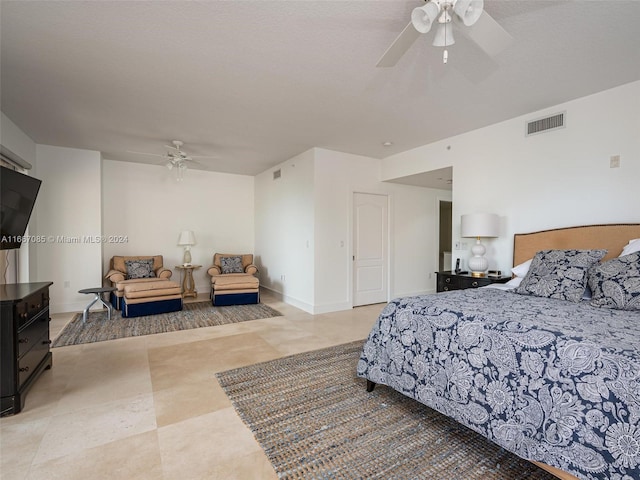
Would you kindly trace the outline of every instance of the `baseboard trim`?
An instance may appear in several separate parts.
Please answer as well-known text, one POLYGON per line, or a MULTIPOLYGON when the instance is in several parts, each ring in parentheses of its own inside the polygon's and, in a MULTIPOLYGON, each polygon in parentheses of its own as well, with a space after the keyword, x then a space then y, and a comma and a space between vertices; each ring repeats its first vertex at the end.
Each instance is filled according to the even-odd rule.
POLYGON ((314 315, 314 306, 308 303, 299 300, 293 297, 285 295, 281 292, 262 285, 259 287, 262 289, 268 290, 277 296, 282 301, 306 312, 314 315))

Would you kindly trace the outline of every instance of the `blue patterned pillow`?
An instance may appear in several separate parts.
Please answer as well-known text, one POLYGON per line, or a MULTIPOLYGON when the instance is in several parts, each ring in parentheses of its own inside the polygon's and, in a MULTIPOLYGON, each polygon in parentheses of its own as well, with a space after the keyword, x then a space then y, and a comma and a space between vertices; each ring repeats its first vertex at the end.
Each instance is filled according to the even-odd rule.
POLYGON ((151 259, 141 260, 125 260, 125 264, 127 271, 127 279, 150 278, 156 277, 155 273, 153 269, 153 263, 154 261, 152 257, 151 259))
POLYGON ((239 256, 233 256, 229 257, 221 257, 220 260, 222 274, 237 273, 243 273, 244 269, 242 265, 242 258, 239 256))
POLYGON ((590 267, 597 263, 608 252, 605 250, 546 250, 537 252, 525 277, 515 291, 520 294, 559 299, 575 302, 580 302, 586 287, 587 274, 590 267))
POLYGON ((588 282, 593 293, 591 302, 592 306, 624 310, 640 310, 640 251, 619 257, 590 268, 588 282))

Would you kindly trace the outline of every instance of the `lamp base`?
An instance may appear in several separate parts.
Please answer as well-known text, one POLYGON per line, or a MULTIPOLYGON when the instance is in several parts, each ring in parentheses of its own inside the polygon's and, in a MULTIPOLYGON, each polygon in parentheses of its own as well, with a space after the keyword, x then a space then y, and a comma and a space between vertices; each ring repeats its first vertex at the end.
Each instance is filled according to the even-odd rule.
POLYGON ((192 259, 189 247, 185 247, 184 255, 183 260, 183 264, 184 266, 191 265, 192 259))
POLYGON ((486 276, 484 272, 471 272, 471 276, 477 278, 482 278, 486 276))

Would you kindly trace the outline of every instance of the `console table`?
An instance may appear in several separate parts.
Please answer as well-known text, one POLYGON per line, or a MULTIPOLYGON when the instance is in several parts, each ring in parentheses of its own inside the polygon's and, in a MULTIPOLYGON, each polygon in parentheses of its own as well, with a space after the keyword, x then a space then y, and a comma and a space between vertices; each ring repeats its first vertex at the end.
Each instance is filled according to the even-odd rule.
POLYGON ((49 287, 53 282, 40 282, 0 285, 0 416, 12 415, 21 411, 24 406, 25 395, 43 371, 52 367, 52 354, 50 350, 49 318, 49 287))

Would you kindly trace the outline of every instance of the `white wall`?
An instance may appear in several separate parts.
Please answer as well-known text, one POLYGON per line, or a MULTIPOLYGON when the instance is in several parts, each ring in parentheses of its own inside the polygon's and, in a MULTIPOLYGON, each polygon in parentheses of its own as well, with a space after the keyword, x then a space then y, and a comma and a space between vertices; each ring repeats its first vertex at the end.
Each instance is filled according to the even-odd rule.
POLYGON ((254 177, 192 170, 187 170, 181 183, 176 181, 175 173, 160 165, 137 164, 104 159, 102 173, 102 203, 103 233, 107 238, 125 236, 126 242, 108 242, 104 244, 102 269, 107 273, 110 259, 114 255, 163 255, 165 268, 173 269, 172 280, 180 282, 180 271, 174 267, 183 263, 183 247, 176 245, 181 230, 193 230, 197 243, 191 250, 193 264, 203 265, 193 273, 198 293, 208 293, 210 289, 210 278, 206 273, 215 252, 232 253, 254 253, 254 177))
POLYGON ((90 300, 89 296, 77 293, 81 289, 102 286, 101 263, 101 243, 85 240, 89 236, 101 236, 100 206, 101 200, 101 184, 100 179, 101 157, 99 152, 42 145, 37 145, 34 175, 43 181, 34 210, 35 224, 29 234, 47 238, 43 243, 32 243, 31 246, 35 252, 35 268, 30 282, 51 281, 55 283, 50 287, 52 313, 82 310, 90 300))
POLYGON ((390 200, 390 287, 389 292, 390 298, 425 293, 436 290, 434 273, 437 269, 438 247, 438 199, 450 199, 451 192, 385 182, 380 182, 380 161, 367 157, 322 149, 315 149, 315 194, 316 216, 315 255, 315 312, 321 312, 349 308, 353 301, 352 289, 353 221, 353 194, 357 192, 388 195, 390 200))
POLYGON ((34 141, 7 117, 4 113, 0 112, 0 143, 17 155, 32 165, 35 165, 36 159, 36 145, 34 141))
MULTIPOLYGON (((382 179, 392 179, 453 165, 453 242, 459 239, 461 214, 486 211, 500 215, 502 222, 500 238, 485 241, 491 269, 496 268, 506 271, 512 266, 513 234, 574 225, 640 221, 640 81, 629 84, 421 147, 385 159, 382 163, 382 179), (524 136, 525 122, 566 110, 566 128, 528 137, 524 136), (621 167, 617 169, 608 168, 611 155, 621 155, 621 167)), ((453 251, 453 257, 462 256, 466 261, 471 253, 453 251)), ((470 248, 472 239, 464 239, 470 248)))
POLYGON ((261 285, 282 294, 285 300, 313 314, 352 308, 352 209, 354 192, 374 193, 390 195, 390 297, 435 291, 434 273, 437 268, 437 210, 439 198, 450 199, 450 192, 434 190, 379 181, 380 161, 366 157, 314 148, 256 176, 256 251, 259 261, 261 285), (273 170, 281 169, 282 177, 273 181, 273 170))
POLYGON ((314 197, 314 150, 309 150, 272 168, 255 177, 255 217, 256 239, 256 263, 259 267, 261 286, 282 294, 284 300, 306 311, 312 311, 314 303, 314 197), (273 180, 273 171, 280 169, 282 178, 273 180))

